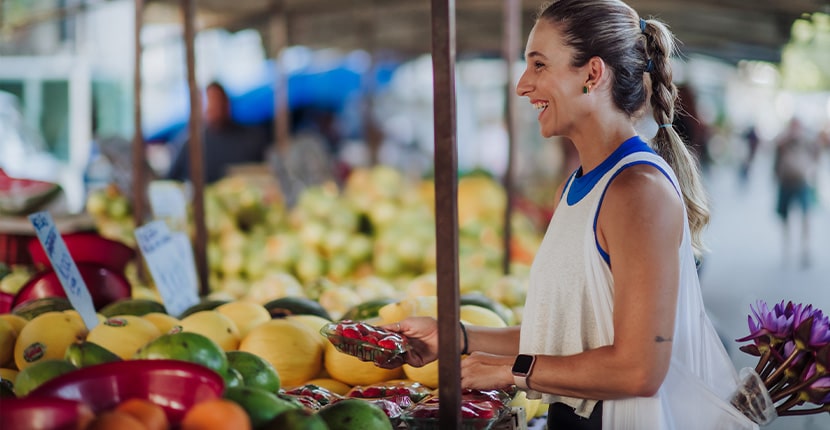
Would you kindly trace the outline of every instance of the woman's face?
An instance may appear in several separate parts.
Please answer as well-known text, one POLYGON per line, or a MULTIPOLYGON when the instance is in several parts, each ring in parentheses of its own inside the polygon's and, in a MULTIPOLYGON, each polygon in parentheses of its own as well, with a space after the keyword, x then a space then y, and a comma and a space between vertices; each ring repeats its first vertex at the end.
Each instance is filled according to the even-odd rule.
POLYGON ((584 107, 582 101, 586 96, 583 92, 583 87, 588 79, 587 69, 571 67, 573 49, 565 45, 558 29, 546 21, 538 21, 530 33, 525 52, 527 65, 517 85, 517 95, 529 97, 530 101, 539 112, 538 118, 541 133, 545 138, 559 135, 568 136, 579 118, 584 107))

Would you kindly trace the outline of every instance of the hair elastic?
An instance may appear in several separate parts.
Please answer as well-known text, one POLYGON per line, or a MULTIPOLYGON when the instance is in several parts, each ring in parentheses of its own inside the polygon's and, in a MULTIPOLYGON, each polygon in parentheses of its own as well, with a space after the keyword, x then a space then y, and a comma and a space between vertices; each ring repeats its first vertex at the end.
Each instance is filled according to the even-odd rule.
POLYGON ((648 59, 647 65, 645 69, 645 73, 650 73, 652 72, 654 68, 654 64, 652 60, 653 59, 648 59))
POLYGON ((463 337, 463 347, 461 351, 462 356, 463 355, 467 355, 469 353, 468 348, 468 339, 467 332, 466 328, 463 323, 459 322, 460 325, 463 337))
POLYGON ((672 127, 673 124, 669 123, 665 123, 667 124, 662 124, 657 127, 659 128, 667 128, 672 127))
POLYGON ((646 29, 647 23, 644 19, 641 18, 639 22, 640 22, 640 28, 642 33, 644 34, 646 33, 646 29))

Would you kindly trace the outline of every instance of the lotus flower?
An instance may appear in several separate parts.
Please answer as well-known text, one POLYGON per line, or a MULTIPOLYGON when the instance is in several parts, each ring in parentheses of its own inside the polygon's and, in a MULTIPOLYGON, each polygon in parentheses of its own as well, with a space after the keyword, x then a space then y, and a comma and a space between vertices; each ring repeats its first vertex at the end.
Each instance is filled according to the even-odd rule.
MULTIPOLYGON (((731 403, 740 409, 744 405, 763 398, 770 400, 777 416, 814 414, 830 411, 830 320, 819 310, 810 305, 796 304, 782 301, 770 308, 765 301, 757 301, 748 318, 749 335, 741 338, 737 342, 753 342, 742 346, 739 350, 760 358, 754 370, 764 385, 758 399, 748 399, 746 391, 737 394, 731 403), (809 403, 817 406, 796 408, 809 403), (742 396, 737 402, 738 394, 742 396)), ((757 411, 743 410, 746 415, 756 420, 757 411)))

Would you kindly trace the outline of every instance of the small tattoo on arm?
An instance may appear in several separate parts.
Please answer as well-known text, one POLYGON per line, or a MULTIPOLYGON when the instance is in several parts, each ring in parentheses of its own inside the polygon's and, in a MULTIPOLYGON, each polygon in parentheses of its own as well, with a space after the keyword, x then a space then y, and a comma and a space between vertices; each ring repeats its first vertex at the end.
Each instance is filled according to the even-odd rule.
POLYGON ((665 338, 661 336, 657 336, 656 335, 655 340, 658 343, 667 342, 671 342, 672 340, 672 338, 671 337, 667 338, 665 338))

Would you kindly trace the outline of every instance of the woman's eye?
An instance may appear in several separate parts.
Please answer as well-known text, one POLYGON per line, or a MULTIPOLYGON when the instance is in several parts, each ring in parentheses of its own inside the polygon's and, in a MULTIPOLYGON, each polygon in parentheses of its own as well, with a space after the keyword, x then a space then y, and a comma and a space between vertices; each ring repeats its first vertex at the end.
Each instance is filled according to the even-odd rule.
POLYGON ((535 61, 534 66, 537 70, 543 68, 544 66, 544 64, 540 62, 536 62, 535 61))

